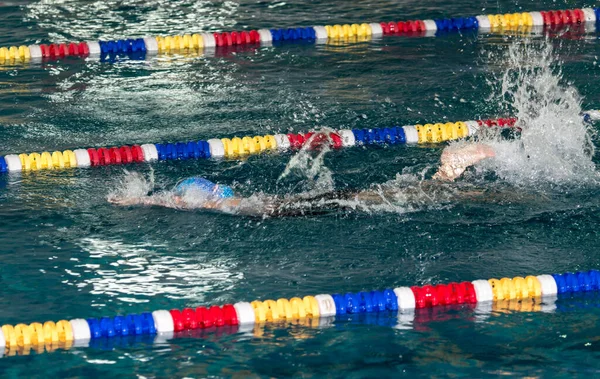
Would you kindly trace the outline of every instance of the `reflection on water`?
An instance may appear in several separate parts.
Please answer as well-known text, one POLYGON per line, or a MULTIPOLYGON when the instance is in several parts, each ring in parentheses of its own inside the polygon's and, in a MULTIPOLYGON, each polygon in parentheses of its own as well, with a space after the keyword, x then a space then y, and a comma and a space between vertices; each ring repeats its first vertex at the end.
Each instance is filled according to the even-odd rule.
MULTIPOLYGON (((70 282, 80 288, 92 287, 90 292, 95 295, 113 296, 124 302, 149 302, 153 296, 164 296, 174 299, 189 299, 194 304, 201 304, 204 300, 204 293, 211 291, 227 291, 232 289, 237 281, 243 279, 243 273, 236 270, 234 261, 223 259, 215 260, 207 259, 204 252, 199 251, 197 257, 181 257, 157 252, 163 246, 152 246, 143 244, 133 245, 121 242, 94 238, 86 238, 81 241, 81 248, 90 253, 88 260, 75 265, 75 269, 66 271, 71 277, 70 282)), ((100 300, 93 303, 98 306, 104 305, 104 300, 100 300)))
MULTIPOLYGON (((437 333, 436 328, 455 319, 465 325, 480 321, 484 315, 489 323, 504 328, 513 326, 513 322, 510 318, 510 314, 521 312, 531 313, 536 312, 552 313, 569 312, 600 307, 600 298, 596 292, 577 294, 573 296, 564 296, 558 301, 556 297, 519 299, 483 304, 472 304, 437 306, 429 308, 391 312, 381 312, 350 314, 333 317, 308 317, 297 320, 262 323, 251 325, 228 325, 220 327, 203 328, 152 335, 119 336, 72 342, 55 342, 38 345, 13 347, 5 351, 0 350, 0 356, 28 355, 34 352, 39 353, 52 352, 58 349, 67 350, 74 348, 88 348, 107 351, 115 349, 131 350, 140 345, 153 345, 170 349, 182 343, 200 344, 199 340, 208 340, 220 343, 233 336, 238 343, 260 339, 264 345, 276 345, 282 330, 288 340, 300 341, 313 339, 317 335, 309 329, 323 330, 328 329, 338 333, 354 326, 364 327, 370 325, 394 329, 400 333, 417 332, 437 333)), ((144 248, 129 248, 129 252, 144 252, 144 248)))
POLYGON ((128 37, 143 37, 148 35, 200 33, 209 30, 230 28, 236 24, 235 16, 240 4, 233 1, 216 2, 203 0, 146 1, 136 0, 124 0, 109 2, 99 1, 75 2, 64 0, 44 0, 26 6, 25 20, 35 22, 39 27, 47 30, 49 40, 57 42, 72 40, 110 40, 128 37))

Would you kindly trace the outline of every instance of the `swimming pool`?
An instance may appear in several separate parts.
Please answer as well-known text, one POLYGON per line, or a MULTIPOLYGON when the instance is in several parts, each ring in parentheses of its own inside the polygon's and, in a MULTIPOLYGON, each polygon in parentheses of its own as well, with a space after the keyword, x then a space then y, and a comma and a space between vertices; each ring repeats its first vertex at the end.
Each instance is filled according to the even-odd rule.
MULTIPOLYGON (((39 64, 1 65, 0 154, 102 146, 114 146, 307 131, 321 127, 350 129, 519 116, 530 121, 526 159, 505 147, 503 166, 481 165, 456 185, 460 189, 483 189, 489 196, 483 201, 437 199, 374 209, 362 207, 307 217, 261 219, 206 212, 140 207, 116 207, 105 201, 110 192, 131 189, 124 184, 134 171, 154 180, 157 189, 169 189, 182 178, 198 175, 229 185, 243 195, 300 193, 314 188, 363 189, 385 183, 413 187, 434 173, 444 144, 369 146, 330 151, 320 160, 301 160, 296 153, 260 154, 241 160, 195 160, 142 163, 124 166, 44 171, 0 176, 1 318, 3 324, 103 316, 323 293, 350 292, 486 278, 597 269, 598 184, 582 149, 580 111, 599 107, 597 95, 597 34, 557 31, 546 41, 544 35, 512 33, 452 33, 430 38, 397 37, 358 43, 318 44, 289 43, 278 46, 234 49, 209 55, 167 54, 140 60, 96 61, 71 58, 39 64), (544 110, 539 118, 527 119, 531 107, 544 110), (583 98, 581 106, 570 90, 576 90, 583 98)), ((0 369, 6 377, 121 375, 126 376, 405 376, 592 375, 598 372, 599 299, 592 295, 559 300, 554 311, 530 312, 502 306, 486 313, 466 307, 420 312, 414 319, 400 320, 394 312, 343 317, 321 327, 296 323, 269 324, 247 330, 199 330, 167 340, 137 337, 94 340, 88 346, 0 358, 0 369)), ((583 2, 542 2, 530 8, 506 1, 476 4, 469 2, 360 2, 233 2, 185 1, 150 4, 134 2, 15 2, 3 4, 0 13, 0 46, 67 40, 112 39, 209 31, 443 17, 581 7, 583 2)))

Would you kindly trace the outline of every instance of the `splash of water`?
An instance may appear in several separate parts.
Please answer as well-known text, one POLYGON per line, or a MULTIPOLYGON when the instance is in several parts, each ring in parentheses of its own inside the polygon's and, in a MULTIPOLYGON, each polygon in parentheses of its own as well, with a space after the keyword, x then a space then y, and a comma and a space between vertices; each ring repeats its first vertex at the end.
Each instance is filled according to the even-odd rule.
MULTIPOLYGON (((485 170, 491 169, 506 183, 544 189, 551 185, 562 185, 599 182, 592 158, 591 130, 581 117, 581 98, 576 89, 565 82, 560 65, 555 58, 551 45, 547 42, 525 40, 515 42, 509 47, 504 60, 506 68, 492 83, 493 90, 490 100, 496 102, 506 113, 515 115, 519 120, 516 126, 522 129, 520 138, 510 141, 502 140, 498 134, 488 133, 482 137, 482 141, 493 146, 497 156, 478 166, 485 170)), ((465 196, 461 183, 446 184, 423 180, 424 176, 405 172, 397 176, 395 180, 379 185, 374 185, 367 191, 357 191, 356 196, 320 197, 316 195, 335 191, 332 171, 325 165, 325 157, 330 150, 330 130, 326 129, 312 136, 298 153, 292 157, 278 181, 291 177, 300 178, 298 185, 300 195, 273 201, 273 197, 262 194, 254 194, 232 210, 218 209, 226 212, 252 215, 272 214, 269 204, 285 204, 287 208, 326 209, 333 203, 344 209, 355 209, 372 213, 388 212, 403 213, 426 208, 439 208, 465 196)), ((145 196, 154 186, 154 178, 147 180, 140 174, 128 173, 123 180, 123 185, 110 196, 133 197, 145 196)), ((191 208, 203 208, 205 201, 201 193, 189 193, 184 196, 185 203, 191 208)), ((173 192, 166 191, 160 194, 167 200, 173 192)), ((477 196, 478 191, 471 191, 477 196)))
POLYGON ((501 141, 498 135, 488 135, 483 137, 483 141, 492 145, 497 153, 496 158, 488 161, 483 166, 494 171, 500 178, 512 184, 530 186, 541 188, 548 185, 566 185, 597 182, 598 178, 592 159, 593 151, 590 127, 582 120, 581 97, 576 89, 564 81, 561 63, 556 59, 550 41, 529 40, 516 40, 508 49, 504 57, 505 70, 490 81, 493 91, 489 100, 497 103, 505 113, 516 116, 518 120, 516 126, 522 129, 520 138, 515 141, 501 141))
POLYGON ((291 158, 284 171, 277 180, 280 181, 292 175, 300 177, 299 185, 303 186, 303 190, 307 192, 317 192, 317 193, 330 191, 334 189, 333 175, 330 169, 326 167, 324 160, 327 153, 331 151, 330 146, 331 142, 330 137, 330 133, 335 131, 325 128, 311 136, 298 153, 291 158), (318 148, 312 148, 318 144, 318 148))
POLYGON ((131 172, 127 170, 124 170, 125 175, 122 177, 120 185, 114 187, 114 188, 108 195, 108 200, 119 199, 137 198, 145 196, 154 189, 154 173, 152 170, 147 178, 142 174, 138 172, 131 172))

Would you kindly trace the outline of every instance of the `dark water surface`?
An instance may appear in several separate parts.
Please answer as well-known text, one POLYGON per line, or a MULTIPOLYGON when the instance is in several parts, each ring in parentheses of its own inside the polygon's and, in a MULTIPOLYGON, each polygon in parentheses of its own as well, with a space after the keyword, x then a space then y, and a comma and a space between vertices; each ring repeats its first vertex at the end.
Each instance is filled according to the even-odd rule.
MULTIPOLYGON (((339 211, 320 216, 261 220, 197 211, 111 206, 105 199, 126 174, 121 166, 0 176, 0 316, 1 324, 91 317, 252 300, 490 278, 598 268, 599 187, 595 185, 539 185, 518 190, 493 175, 472 173, 465 180, 495 191, 529 191, 529 196, 519 200, 462 201, 425 208, 402 207, 384 211, 339 211)), ((210 56, 166 56, 113 63, 73 60, 0 68, 0 154, 82 147, 187 140, 306 131, 322 127, 367 128, 435 121, 452 121, 504 115, 505 107, 490 100, 490 82, 505 70, 500 61, 508 46, 525 38, 542 41, 544 36, 511 36, 499 34, 458 33, 432 38, 394 38, 343 46, 290 44, 277 47, 258 47, 210 56)), ((555 311, 540 313, 497 310, 485 315, 465 307, 418 315, 413 321, 399 326, 396 314, 341 318, 329 326, 271 325, 249 331, 209 331, 164 342, 147 339, 118 339, 97 342, 90 347, 0 359, 0 377, 158 377, 249 376, 364 377, 467 376, 595 377, 600 371, 600 298, 562 300, 555 311)), ((56 41, 137 37, 235 29, 381 21, 580 7, 581 1, 536 2, 408 1, 311 1, 184 1, 53 1, 0 3, 0 46, 56 41)), ((297 192, 299 173, 278 181, 292 154, 253 156, 244 161, 198 161, 140 164, 127 169, 149 174, 152 169, 159 187, 168 188, 182 178, 196 174, 231 185, 243 194, 297 192)), ((416 174, 436 166, 443 146, 395 146, 346 149, 329 153, 324 160, 337 188, 364 188, 394 179, 398 173, 416 174)), ((564 81, 581 93, 584 109, 600 108, 597 58, 600 52, 596 33, 558 35, 549 41, 562 68, 564 81)))

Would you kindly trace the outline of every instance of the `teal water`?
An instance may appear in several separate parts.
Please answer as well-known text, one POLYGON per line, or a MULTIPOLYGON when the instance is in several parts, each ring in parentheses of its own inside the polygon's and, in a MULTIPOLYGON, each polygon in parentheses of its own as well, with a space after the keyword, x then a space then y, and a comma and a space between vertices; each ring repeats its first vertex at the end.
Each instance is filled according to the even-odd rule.
MULTIPOLYGON (((581 109, 600 108, 598 69, 599 35, 556 31, 546 43, 544 35, 454 33, 434 38, 393 38, 343 46, 294 44, 248 49, 210 56, 161 56, 140 61, 124 60, 115 63, 69 60, 32 65, 0 67, 0 154, 82 147, 189 140, 307 130, 323 127, 363 128, 504 116, 531 107, 547 110, 541 120, 531 121, 545 138, 529 139, 530 167, 508 159, 474 169, 455 186, 480 187, 491 194, 487 201, 460 200, 398 205, 390 208, 336 211, 312 217, 256 219, 198 211, 112 206, 105 199, 129 175, 120 167, 30 173, 0 177, 0 316, 1 324, 90 317, 311 294, 345 292, 445 282, 598 268, 598 214, 600 189, 571 130, 560 121, 577 118, 578 108, 555 109, 552 104, 580 105, 565 94, 574 90, 581 95, 581 109), (498 80, 508 73, 507 83, 538 83, 539 98, 529 99, 507 97, 498 80), (540 60, 542 74, 515 73, 520 64, 508 63, 510 56, 524 64, 540 60), (563 150, 546 141, 555 140, 573 149, 563 150), (555 79, 564 87, 543 87, 555 79)), ((204 331, 166 341, 122 339, 95 342, 90 347, 0 358, 0 377, 205 377, 264 377, 533 376, 596 376, 600 369, 600 298, 593 297, 561 300, 554 311, 532 313, 498 309, 486 314, 466 308, 418 313, 413 321, 400 323, 396 314, 343 318, 325 326, 271 325, 249 331, 204 331)), ((38 42, 135 37, 158 34, 375 21, 579 7, 583 2, 403 2, 248 2, 172 1, 168 2, 18 1, 0 3, 0 46, 38 42)), ((232 185, 242 194, 300 192, 311 186, 304 169, 280 179, 293 154, 253 156, 243 161, 191 161, 133 165, 126 170, 154 176, 157 188, 167 189, 181 179, 195 174, 232 185)), ((396 146, 347 149, 328 153, 317 171, 337 189, 362 189, 398 178, 400 182, 434 174, 443 146, 396 146)))

